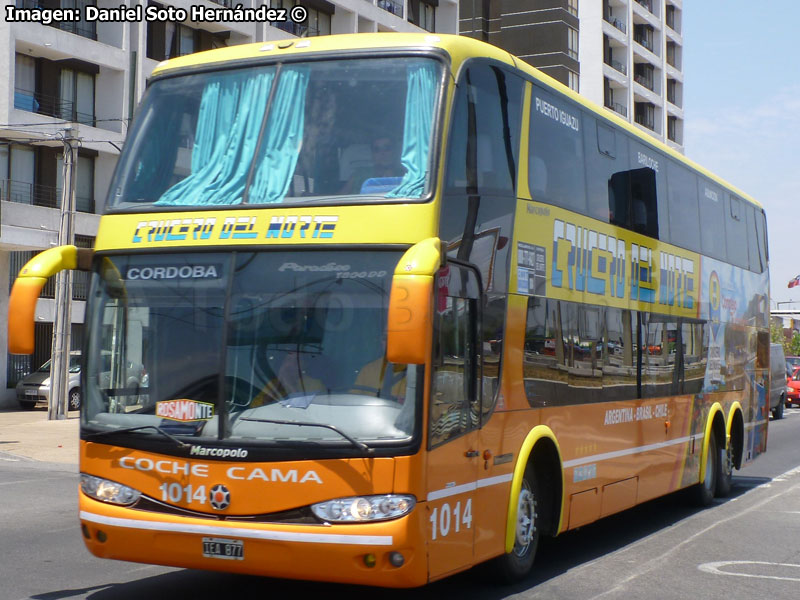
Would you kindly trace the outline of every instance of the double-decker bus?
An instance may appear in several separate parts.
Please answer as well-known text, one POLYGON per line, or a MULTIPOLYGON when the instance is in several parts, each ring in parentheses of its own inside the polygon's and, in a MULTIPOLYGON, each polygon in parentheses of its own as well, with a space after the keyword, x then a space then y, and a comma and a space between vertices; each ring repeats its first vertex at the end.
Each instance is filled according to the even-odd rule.
POLYGON ((531 568, 539 541, 671 492, 690 487, 702 504, 730 492, 732 472, 765 450, 768 420, 768 281, 765 215, 755 201, 672 150, 500 49, 464 37, 369 33, 237 46, 175 59, 157 66, 113 175, 94 250, 56 247, 33 258, 17 278, 10 299, 10 351, 32 352, 33 307, 45 279, 63 268, 92 271, 83 350, 79 514, 85 545, 97 557, 290 578, 399 587, 419 586, 489 560, 504 580, 522 579, 531 568))

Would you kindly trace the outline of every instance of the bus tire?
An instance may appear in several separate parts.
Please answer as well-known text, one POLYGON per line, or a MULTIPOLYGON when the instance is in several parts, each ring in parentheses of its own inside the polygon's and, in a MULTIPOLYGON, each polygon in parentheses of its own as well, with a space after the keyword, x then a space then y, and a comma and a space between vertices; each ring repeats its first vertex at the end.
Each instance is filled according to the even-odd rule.
POLYGON ((717 488, 717 484, 720 467, 720 455, 718 451, 718 445, 716 436, 712 429, 709 439, 706 461, 705 478, 692 488, 694 502, 701 507, 707 507, 712 503, 717 488))
POLYGON ((715 496, 722 498, 726 497, 730 494, 732 486, 732 476, 734 459, 733 454, 732 441, 727 448, 719 448, 718 455, 719 471, 716 484, 715 492, 715 496))
POLYGON ((535 472, 530 464, 526 468, 523 478, 518 502, 516 535, 514 547, 510 553, 504 554, 494 559, 490 564, 493 577, 501 583, 513 583, 525 578, 532 568, 541 534, 542 525, 540 516, 541 506, 540 486, 535 472))

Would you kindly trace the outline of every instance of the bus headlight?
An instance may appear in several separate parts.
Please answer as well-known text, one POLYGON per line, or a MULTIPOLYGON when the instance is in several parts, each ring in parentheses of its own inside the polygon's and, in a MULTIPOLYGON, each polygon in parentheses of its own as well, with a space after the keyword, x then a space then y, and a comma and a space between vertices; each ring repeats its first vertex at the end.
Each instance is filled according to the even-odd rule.
POLYGON ((81 473, 81 488, 84 493, 93 498, 100 501, 121 505, 130 505, 135 503, 141 496, 140 492, 127 486, 108 480, 81 473))
POLYGON ((312 512, 323 521, 334 522, 362 522, 379 521, 399 518, 409 513, 414 508, 416 501, 415 497, 410 495, 398 495, 391 494, 383 495, 339 498, 311 505, 312 512))

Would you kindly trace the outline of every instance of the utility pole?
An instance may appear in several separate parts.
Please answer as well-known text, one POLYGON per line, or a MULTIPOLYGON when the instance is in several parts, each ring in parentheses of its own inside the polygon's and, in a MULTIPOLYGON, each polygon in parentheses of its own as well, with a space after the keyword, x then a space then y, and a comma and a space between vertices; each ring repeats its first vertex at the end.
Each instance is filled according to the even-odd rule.
MULTIPOLYGON (((53 420, 66 419, 68 407, 68 390, 67 386, 69 363, 72 287, 72 270, 62 270, 56 276, 55 311, 52 344, 52 354, 50 376, 50 396, 48 419, 53 420)), ((76 130, 68 126, 63 133, 63 188, 62 192, 58 241, 58 246, 74 244, 75 179, 78 155, 79 140, 75 136, 76 130)))

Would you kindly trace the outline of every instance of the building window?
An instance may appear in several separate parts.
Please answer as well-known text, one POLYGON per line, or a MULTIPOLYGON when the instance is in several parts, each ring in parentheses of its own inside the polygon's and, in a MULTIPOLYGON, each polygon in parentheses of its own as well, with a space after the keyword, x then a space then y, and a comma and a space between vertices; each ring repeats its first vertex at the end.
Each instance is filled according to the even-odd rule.
POLYGON ((578 31, 571 27, 567 27, 567 45, 568 55, 573 59, 577 60, 579 55, 579 38, 578 31))
MULTIPOLYGON (((60 207, 63 187, 63 156, 60 148, 30 146, 6 143, 0 146, 0 198, 5 201, 54 208, 60 207)), ((96 153, 86 150, 80 150, 75 176, 76 184, 76 209, 80 212, 94 213, 94 159, 96 153)))
MULTIPOLYGON (((227 34, 213 33, 200 29, 195 29, 179 23, 171 22, 157 22, 147 21, 147 58, 160 61, 201 51, 224 47, 227 34)), ((161 5, 151 2, 150 5, 161 8, 161 5)))
POLYGON ((568 0, 567 5, 567 9, 569 13, 575 16, 578 16, 578 0, 568 0))
POLYGON ((579 75, 572 71, 568 71, 568 84, 569 88, 576 92, 579 92, 579 75))
POLYGON ((638 43, 652 52, 654 52, 655 47, 654 44, 654 29, 651 25, 635 24, 634 27, 634 40, 638 43))
POLYGON ((678 47, 676 43, 669 40, 666 45, 666 60, 669 65, 674 67, 680 70, 680 66, 678 60, 678 47))
POLYGON ((674 142, 679 143, 677 129, 677 117, 673 116, 668 116, 667 123, 667 135, 668 139, 674 142))
POLYGON ((652 91, 654 90, 654 66, 648 63, 634 63, 634 80, 641 85, 652 91))
POLYGON ((408 7, 408 21, 421 28, 431 32, 435 31, 435 6, 422 0, 410 0, 408 7))
POLYGON ((59 104, 58 109, 58 116, 66 120, 94 126, 95 110, 95 79, 93 74, 88 73, 68 68, 61 69, 59 104))
POLYGON ((667 100, 674 105, 678 105, 677 94, 677 84, 676 80, 672 79, 667 79, 667 100))
POLYGON ((677 12, 675 6, 667 4, 666 9, 666 23, 668 27, 675 31, 679 33, 679 26, 676 17, 677 12))
POLYGON ((634 118, 635 122, 651 130, 655 130, 655 107, 652 103, 646 102, 636 102, 634 109, 634 118))
POLYGON ((306 23, 307 27, 307 36, 310 37, 331 34, 331 15, 325 12, 312 8, 308 8, 308 15, 306 23))
POLYGON ((311 37, 323 35, 330 35, 332 14, 316 7, 309 6, 308 3, 300 0, 272 0, 270 6, 273 8, 280 8, 284 9, 288 12, 296 5, 301 5, 305 7, 308 15, 306 21, 301 23, 296 23, 290 20, 283 22, 271 22, 270 25, 299 37, 311 37))
POLYGON ((14 108, 25 110, 32 112, 38 112, 39 104, 35 98, 36 86, 36 58, 17 53, 15 56, 15 83, 14 108))

